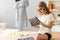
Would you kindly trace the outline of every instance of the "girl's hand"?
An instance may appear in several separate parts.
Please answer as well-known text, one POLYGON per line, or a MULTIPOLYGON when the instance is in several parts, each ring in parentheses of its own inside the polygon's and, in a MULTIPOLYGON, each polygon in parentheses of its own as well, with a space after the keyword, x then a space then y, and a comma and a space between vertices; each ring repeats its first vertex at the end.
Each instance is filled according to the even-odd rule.
POLYGON ((35 25, 32 27, 39 28, 41 27, 39 25, 35 25))
POLYGON ((43 25, 43 22, 40 21, 40 24, 43 25))

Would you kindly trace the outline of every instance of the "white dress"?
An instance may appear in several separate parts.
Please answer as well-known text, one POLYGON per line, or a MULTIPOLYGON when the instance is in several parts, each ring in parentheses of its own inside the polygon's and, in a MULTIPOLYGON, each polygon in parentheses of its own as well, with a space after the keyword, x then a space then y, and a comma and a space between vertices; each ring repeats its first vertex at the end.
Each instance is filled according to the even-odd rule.
POLYGON ((28 26, 28 21, 26 8, 29 6, 29 1, 27 0, 21 0, 15 3, 18 5, 16 5, 17 7, 16 20, 17 18, 16 23, 16 28, 21 29, 19 30, 23 30, 23 28, 28 26))
MULTIPOLYGON (((41 16, 38 17, 39 20, 44 23, 47 24, 52 21, 54 21, 54 17, 53 17, 52 13, 49 14, 41 16)), ((39 33, 44 34, 45 33, 49 33, 50 34, 51 33, 51 29, 43 26, 41 24, 38 26, 40 26, 38 34, 39 33)))

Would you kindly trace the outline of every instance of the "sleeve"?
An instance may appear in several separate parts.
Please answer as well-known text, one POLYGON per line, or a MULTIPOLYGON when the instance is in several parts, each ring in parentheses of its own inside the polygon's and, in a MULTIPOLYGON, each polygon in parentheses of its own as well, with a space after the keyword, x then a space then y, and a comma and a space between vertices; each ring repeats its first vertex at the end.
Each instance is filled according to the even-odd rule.
POLYGON ((51 21, 55 22, 53 21, 55 20, 53 15, 51 13, 49 16, 49 22, 53 22, 51 21))

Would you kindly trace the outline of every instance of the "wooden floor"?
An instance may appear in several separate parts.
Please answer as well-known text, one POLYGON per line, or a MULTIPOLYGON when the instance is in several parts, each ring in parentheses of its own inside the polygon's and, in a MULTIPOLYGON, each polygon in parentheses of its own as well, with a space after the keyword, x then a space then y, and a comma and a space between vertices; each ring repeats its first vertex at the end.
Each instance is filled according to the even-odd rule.
MULTIPOLYGON (((60 40, 60 32, 52 32, 52 36, 51 40, 60 40)), ((29 35, 31 36, 36 40, 37 35, 33 34, 35 35, 29 35)))
POLYGON ((52 40, 60 40, 60 32, 52 32, 52 40))

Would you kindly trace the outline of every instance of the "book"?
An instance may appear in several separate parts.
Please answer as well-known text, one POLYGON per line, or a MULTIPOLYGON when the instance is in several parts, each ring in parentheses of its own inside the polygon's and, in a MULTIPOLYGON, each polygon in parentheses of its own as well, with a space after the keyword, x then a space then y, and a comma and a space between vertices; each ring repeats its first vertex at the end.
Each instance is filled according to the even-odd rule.
POLYGON ((30 22, 32 26, 39 25, 40 23, 39 19, 36 17, 32 18, 30 18, 29 21, 30 22))

